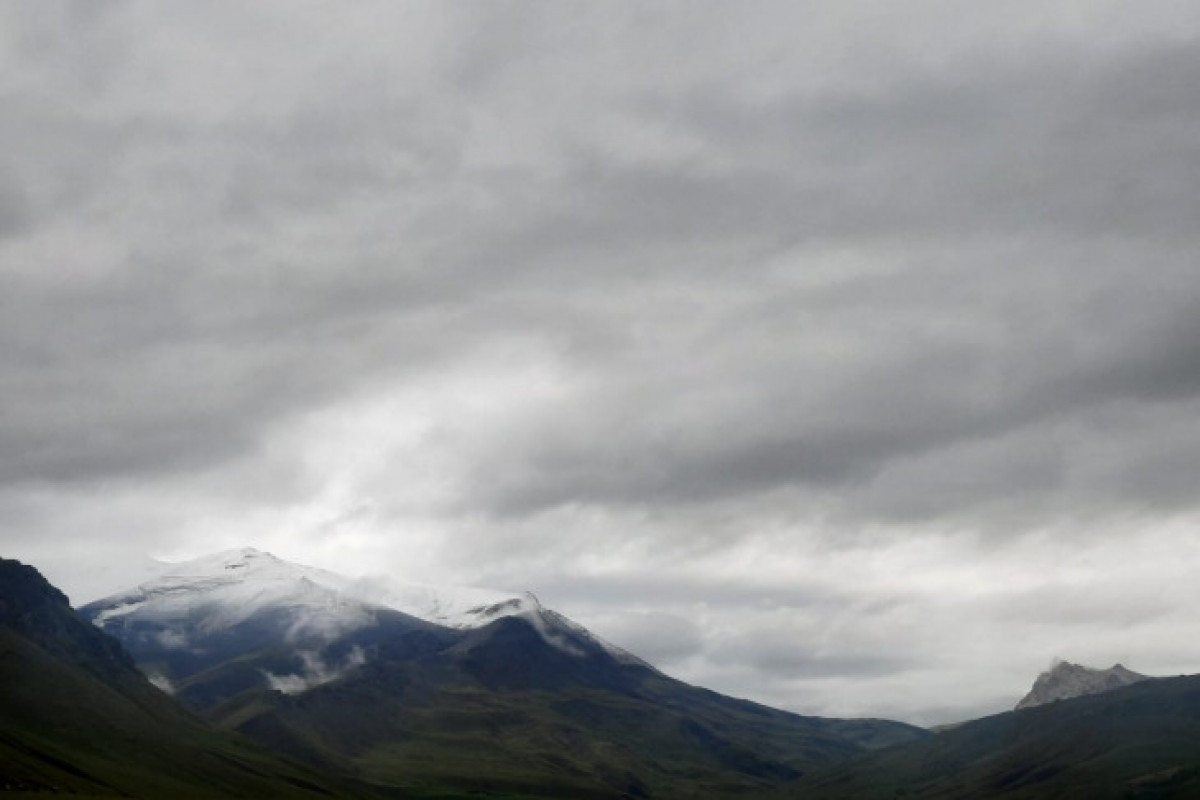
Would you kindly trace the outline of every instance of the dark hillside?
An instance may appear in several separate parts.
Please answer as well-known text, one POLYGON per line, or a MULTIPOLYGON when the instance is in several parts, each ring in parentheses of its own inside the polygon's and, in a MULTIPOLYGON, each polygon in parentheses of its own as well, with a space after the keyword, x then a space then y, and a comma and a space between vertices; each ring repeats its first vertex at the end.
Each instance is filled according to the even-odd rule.
POLYGON ((306 798, 366 795, 346 782, 327 779, 309 769, 283 760, 238 737, 215 731, 185 711, 147 682, 118 643, 85 622, 71 610, 64 595, 46 582, 36 570, 13 560, 0 559, 0 786, 1 790, 153 798, 223 797, 306 798))
POLYGON ((584 641, 571 653, 550 644, 524 619, 506 618, 468 634, 454 645, 436 653, 374 651, 364 666, 343 678, 295 696, 257 690, 209 712, 211 717, 268 745, 304 758, 351 765, 373 780, 423 792, 447 786, 466 792, 505 792, 538 797, 732 797, 760 791, 861 752, 879 743, 922 738, 926 732, 896 722, 831 720, 799 716, 689 686, 642 665, 620 663, 600 649, 586 650, 584 641))
POLYGON ((925 800, 970 800, 974 798, 1071 798, 1103 800, 1110 798, 1200 798, 1200 676, 1149 680, 1107 693, 1066 700, 973 721, 923 741, 862 756, 804 777, 772 796, 814 798, 907 798, 925 800))

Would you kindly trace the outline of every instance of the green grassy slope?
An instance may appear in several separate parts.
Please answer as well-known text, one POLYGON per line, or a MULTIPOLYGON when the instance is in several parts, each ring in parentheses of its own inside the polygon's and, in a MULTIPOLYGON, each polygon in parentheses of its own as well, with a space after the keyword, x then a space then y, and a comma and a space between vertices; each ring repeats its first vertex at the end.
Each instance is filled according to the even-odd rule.
POLYGON ((1017 799, 1050 798, 1101 800, 1108 798, 1200 798, 1200 676, 1152 680, 1104 694, 1068 700, 970 722, 925 741, 872 753, 804 777, 772 797, 955 800, 999 797, 1017 799))
POLYGON ((732 797, 760 791, 863 751, 865 743, 894 738, 918 738, 925 732, 891 722, 827 720, 795 715, 688 686, 644 667, 620 665, 602 657, 585 659, 551 648, 524 622, 511 618, 477 634, 463 646, 411 660, 377 658, 344 679, 295 696, 256 691, 209 711, 213 718, 269 746, 313 762, 349 765, 370 779, 425 796, 454 791, 532 797, 732 797))

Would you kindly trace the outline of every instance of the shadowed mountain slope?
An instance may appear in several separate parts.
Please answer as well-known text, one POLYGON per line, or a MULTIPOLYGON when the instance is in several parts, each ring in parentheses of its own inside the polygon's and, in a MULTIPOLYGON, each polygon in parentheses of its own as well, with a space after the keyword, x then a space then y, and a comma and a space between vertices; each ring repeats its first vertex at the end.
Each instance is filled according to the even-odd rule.
POLYGON ((79 618, 69 606, 67 598, 32 568, 15 561, 0 559, 0 791, 154 798, 227 797, 302 798, 367 796, 347 782, 328 778, 302 766, 281 759, 246 740, 212 729, 185 711, 148 683, 118 643, 79 618))
POLYGON ((441 603, 438 619, 454 619, 458 628, 445 627, 358 596, 352 581, 247 550, 221 554, 178 567, 174 574, 83 608, 83 613, 122 641, 146 673, 160 676, 182 702, 214 722, 288 755, 422 795, 447 796, 446 792, 532 797, 725 797, 760 791, 868 749, 927 736, 920 728, 883 720, 835 720, 804 717, 721 696, 668 678, 644 662, 524 595, 445 612, 454 603, 441 603))
POLYGON ((897 723, 817 719, 795 715, 688 686, 648 668, 618 664, 603 652, 571 654, 551 646, 524 620, 509 618, 471 633, 449 649, 416 657, 372 653, 364 666, 340 679, 296 695, 257 691, 209 711, 212 718, 284 751, 330 763, 350 762, 373 779, 420 791, 446 785, 472 791, 507 791, 531 796, 658 797, 725 797, 758 791, 863 751, 868 746, 923 736, 923 732, 897 723))

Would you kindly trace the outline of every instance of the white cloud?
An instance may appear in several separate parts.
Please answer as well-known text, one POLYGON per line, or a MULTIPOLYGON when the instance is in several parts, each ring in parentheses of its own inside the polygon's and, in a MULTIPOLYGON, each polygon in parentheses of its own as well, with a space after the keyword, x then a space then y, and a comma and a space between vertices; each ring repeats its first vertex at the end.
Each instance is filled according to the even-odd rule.
POLYGON ((360 648, 354 647, 341 662, 335 665, 329 665, 314 651, 298 651, 297 656, 302 660, 303 666, 301 672, 282 675, 277 675, 268 671, 262 671, 269 689, 287 694, 298 694, 337 679, 366 663, 365 655, 360 648))
POLYGON ((154 686, 167 694, 173 695, 175 692, 175 688, 172 682, 166 676, 159 673, 152 673, 147 675, 147 680, 154 686))

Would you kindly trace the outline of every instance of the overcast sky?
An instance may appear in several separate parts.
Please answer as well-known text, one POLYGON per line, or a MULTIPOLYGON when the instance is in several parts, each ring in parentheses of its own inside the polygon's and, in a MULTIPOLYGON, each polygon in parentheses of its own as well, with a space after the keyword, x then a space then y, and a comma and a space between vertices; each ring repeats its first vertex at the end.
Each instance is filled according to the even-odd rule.
POLYGON ((707 2, 667 3, 13 2, 0 4, 0 552, 38 565, 79 603, 124 586, 148 557, 176 559, 246 544, 332 570, 524 590, 682 679, 805 713, 888 716, 932 724, 1011 707, 1053 657, 1168 675, 1200 669, 1200 12, 1194 2, 707 2))

